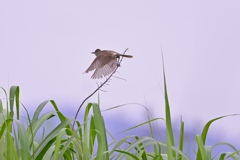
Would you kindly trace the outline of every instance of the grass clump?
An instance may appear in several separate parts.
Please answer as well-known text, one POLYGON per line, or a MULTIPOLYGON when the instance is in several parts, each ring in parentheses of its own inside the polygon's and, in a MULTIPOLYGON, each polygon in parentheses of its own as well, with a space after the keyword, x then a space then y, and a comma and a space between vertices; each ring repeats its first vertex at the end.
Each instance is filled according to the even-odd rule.
MULTIPOLYGON (((53 160, 63 159, 72 160, 76 159, 81 160, 87 160, 91 159, 102 160, 108 160, 112 159, 117 160, 127 159, 140 160, 191 160, 184 152, 184 132, 185 128, 183 120, 181 123, 179 141, 179 146, 175 146, 175 139, 171 119, 170 105, 169 105, 165 75, 164 73, 165 116, 166 134, 166 141, 156 140, 151 124, 152 122, 160 119, 161 118, 149 119, 148 121, 133 127, 128 130, 134 129, 143 125, 148 124, 151 135, 150 137, 141 137, 137 135, 127 136, 117 141, 109 132, 108 134, 105 124, 99 105, 95 103, 88 103, 84 111, 83 123, 67 117, 59 110, 57 104, 52 100, 48 100, 41 103, 37 108, 31 118, 25 106, 20 104, 19 95, 19 86, 14 86, 10 88, 9 98, 5 89, 1 88, 7 98, 4 100, 0 99, 0 159, 3 160, 27 160, 31 159, 35 160, 53 160), (42 131, 47 121, 54 118, 60 122, 46 134, 42 131), (27 121, 25 124, 20 117, 20 108, 24 108, 27 116, 27 121), (43 111, 44 108, 49 102, 53 108, 53 110, 45 113, 43 111), (114 141, 110 144, 107 137, 111 137, 114 141), (76 123, 76 127, 72 127, 74 122, 76 123), (154 149, 149 151, 149 147, 154 149)), ((239 152, 232 144, 220 142, 213 146, 206 146, 205 143, 209 128, 212 123, 228 116, 223 116, 210 120, 204 127, 201 134, 196 135, 196 144, 198 145, 198 149, 196 152, 196 159, 201 160, 216 159, 217 156, 220 160, 231 158, 234 159, 240 159, 239 152), (218 156, 212 154, 212 149, 222 145, 230 147, 231 152, 219 152, 218 156)))

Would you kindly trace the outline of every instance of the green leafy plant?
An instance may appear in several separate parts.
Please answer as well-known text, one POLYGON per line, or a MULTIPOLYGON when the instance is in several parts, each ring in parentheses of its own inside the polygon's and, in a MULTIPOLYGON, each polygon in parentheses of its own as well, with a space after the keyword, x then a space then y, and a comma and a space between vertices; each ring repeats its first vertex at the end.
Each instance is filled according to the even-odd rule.
MULTIPOLYGON (((54 100, 48 100, 43 102, 35 109, 32 118, 24 105, 20 103, 20 90, 18 86, 12 86, 10 89, 9 98, 5 89, 1 88, 5 95, 6 99, 0 99, 0 160, 6 160, 18 159, 55 160, 61 159, 72 160, 76 159, 81 160, 97 159, 95 160, 108 160, 112 159, 120 160, 124 159, 145 160, 191 160, 184 151, 184 136, 185 126, 183 121, 180 122, 179 146, 175 146, 175 135, 173 131, 173 126, 171 120, 171 115, 166 82, 165 72, 164 69, 164 89, 165 111, 165 118, 153 118, 149 115, 147 121, 127 129, 124 132, 138 128, 144 125, 148 125, 151 135, 143 137, 136 135, 126 136, 119 140, 108 132, 98 103, 88 103, 84 111, 83 123, 67 117, 59 109, 54 100), (166 135, 166 141, 158 140, 154 138, 159 136, 154 133, 152 123, 159 120, 164 120, 166 128, 166 133, 161 133, 166 135), (46 135, 44 125, 51 119, 56 119, 60 122, 54 127, 48 128, 48 132, 46 135), (20 115, 22 108, 26 111, 26 123, 20 115), (44 112, 43 111, 47 104, 51 104, 52 111, 44 112), (76 122, 76 129, 71 125, 76 122), (110 144, 108 140, 110 138, 113 140, 110 144)), ((216 159, 217 157, 221 160, 230 158, 235 159, 240 159, 239 150, 231 144, 224 142, 220 142, 212 146, 205 145, 207 135, 210 127, 214 122, 227 117, 237 115, 226 115, 210 120, 204 127, 201 134, 196 135, 196 143, 198 146, 196 153, 196 159, 201 160, 216 159), (212 154, 212 150, 220 146, 229 146, 230 152, 219 152, 218 156, 212 154)), ((125 105, 121 105, 110 109, 116 109, 125 105)))

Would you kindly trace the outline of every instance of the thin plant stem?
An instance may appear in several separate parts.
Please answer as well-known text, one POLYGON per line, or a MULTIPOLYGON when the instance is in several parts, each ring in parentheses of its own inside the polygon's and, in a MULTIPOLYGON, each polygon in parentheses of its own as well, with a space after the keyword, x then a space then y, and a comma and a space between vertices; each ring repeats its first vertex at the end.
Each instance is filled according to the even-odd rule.
MULTIPOLYGON (((80 110, 84 103, 91 97, 106 84, 116 72, 118 68, 119 68, 121 63, 123 59, 123 57, 121 57, 118 62, 118 64, 116 68, 104 82, 99 86, 88 96, 83 100, 78 109, 76 113, 74 119, 76 120, 73 122, 73 126, 72 129, 74 129, 75 123, 80 110)), ((128 48, 122 53, 125 54, 127 52, 128 48)))

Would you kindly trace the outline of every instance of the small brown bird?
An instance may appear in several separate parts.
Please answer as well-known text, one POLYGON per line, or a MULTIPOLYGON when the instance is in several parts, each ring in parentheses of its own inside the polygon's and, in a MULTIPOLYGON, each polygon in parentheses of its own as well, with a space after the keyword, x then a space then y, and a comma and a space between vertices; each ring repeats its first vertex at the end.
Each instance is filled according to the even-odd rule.
POLYGON ((93 52, 92 53, 96 55, 96 57, 92 63, 89 67, 85 72, 86 73, 95 69, 96 69, 93 74, 91 78, 96 79, 98 79, 106 76, 113 72, 116 68, 118 64, 118 60, 120 57, 120 56, 128 58, 132 58, 134 56, 128 55, 120 54, 114 51, 108 50, 103 50, 97 49, 93 52))

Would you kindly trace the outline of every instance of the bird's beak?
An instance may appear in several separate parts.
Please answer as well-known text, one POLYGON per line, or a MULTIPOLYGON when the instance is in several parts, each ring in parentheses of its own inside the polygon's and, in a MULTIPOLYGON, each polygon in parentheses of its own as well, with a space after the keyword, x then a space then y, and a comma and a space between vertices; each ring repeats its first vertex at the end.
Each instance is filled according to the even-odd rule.
POLYGON ((92 54, 95 54, 95 52, 92 52, 92 54))

